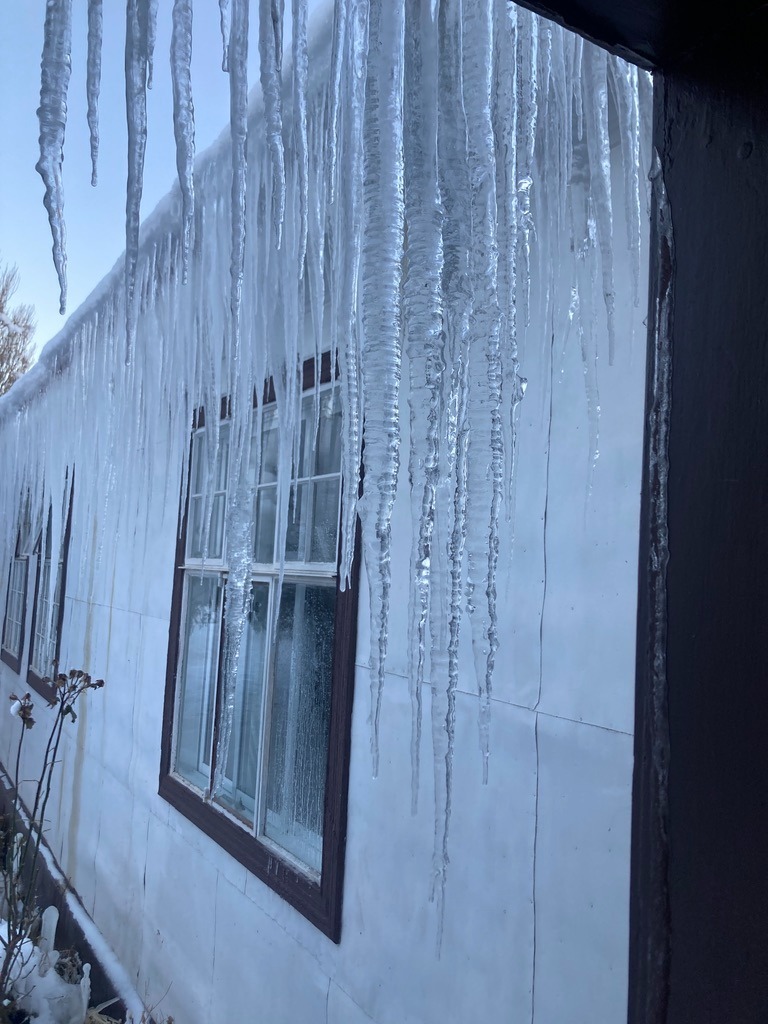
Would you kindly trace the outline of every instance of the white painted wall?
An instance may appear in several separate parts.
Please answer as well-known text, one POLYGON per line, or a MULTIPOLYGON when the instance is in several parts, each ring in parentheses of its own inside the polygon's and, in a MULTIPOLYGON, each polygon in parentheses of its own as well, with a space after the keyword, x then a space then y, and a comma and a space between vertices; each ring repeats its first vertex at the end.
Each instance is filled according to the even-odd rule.
MULTIPOLYGON (((518 1024, 621 1024, 626 1003, 637 538, 641 465, 644 346, 641 309, 618 311, 619 341, 615 366, 608 367, 601 333, 601 443, 592 496, 586 501, 587 423, 581 360, 575 336, 555 372, 552 429, 548 432, 548 368, 537 355, 543 326, 534 318, 521 356, 530 384, 522 408, 516 525, 517 539, 509 578, 499 584, 502 637, 494 686, 489 783, 483 786, 476 720, 477 702, 471 659, 464 649, 456 725, 455 778, 445 925, 441 956, 436 956, 436 909, 430 902, 433 787, 426 688, 419 812, 410 814, 410 724, 405 636, 410 529, 405 472, 395 513, 391 642, 381 725, 380 778, 371 779, 366 662, 369 638, 366 590, 361 592, 342 940, 336 946, 157 795, 177 508, 162 506, 164 453, 159 451, 137 504, 143 511, 101 556, 83 548, 84 530, 75 498, 62 647, 62 664, 83 667, 108 681, 103 691, 89 695, 76 725, 67 727, 59 780, 49 808, 49 840, 56 857, 145 999, 181 1024, 216 1024, 243 1019, 268 1024, 518 1024), (544 597, 544 517, 546 507, 546 601, 544 597)), ((0 718, 0 755, 8 765, 16 720, 0 718)), ((39 727, 30 736, 24 774, 31 775, 43 736, 39 727)), ((2 664, 0 682, 4 697, 25 684, 2 664)), ((628 264, 617 243, 617 275, 626 281, 628 264)))

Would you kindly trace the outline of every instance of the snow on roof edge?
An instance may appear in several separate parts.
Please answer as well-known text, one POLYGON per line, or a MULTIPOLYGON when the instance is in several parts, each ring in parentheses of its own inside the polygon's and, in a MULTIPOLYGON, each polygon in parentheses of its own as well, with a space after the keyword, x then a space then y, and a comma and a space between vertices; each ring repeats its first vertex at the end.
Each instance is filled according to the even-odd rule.
MULTIPOLYGON (((5 395, 0 396, 0 424, 19 414, 33 401, 44 394, 51 381, 68 367, 73 358, 75 342, 82 326, 116 288, 123 286, 125 266, 124 250, 113 266, 65 322, 62 328, 44 346, 37 360, 30 370, 16 381, 5 395)), ((309 69, 308 92, 314 90, 321 72, 327 72, 327 66, 320 64, 316 58, 329 48, 331 40, 334 0, 310 0, 310 15, 308 29, 309 69)), ((144 251, 160 233, 167 231, 169 217, 174 216, 176 230, 181 228, 179 183, 177 179, 170 189, 141 223, 140 251, 144 251)), ((195 157, 195 176, 201 175, 206 168, 229 153, 230 141, 229 126, 227 123, 218 138, 195 157)), ((263 112, 263 102, 260 85, 256 83, 249 94, 249 133, 263 112)), ((283 97, 290 96, 292 62, 291 51, 287 50, 283 64, 283 97)), ((284 111, 291 110, 284 103, 284 111)))

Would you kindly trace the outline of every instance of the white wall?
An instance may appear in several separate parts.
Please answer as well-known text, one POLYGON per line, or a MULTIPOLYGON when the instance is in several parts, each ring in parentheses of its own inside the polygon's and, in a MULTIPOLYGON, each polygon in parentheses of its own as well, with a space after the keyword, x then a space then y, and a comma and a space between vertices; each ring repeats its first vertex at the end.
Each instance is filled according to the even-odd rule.
MULTIPOLYGON (((380 775, 372 780, 369 745, 368 610, 364 579, 361 592, 342 938, 337 946, 157 795, 180 466, 171 464, 170 501, 166 503, 166 451, 146 452, 148 469, 142 494, 124 496, 126 524, 100 554, 84 547, 83 508, 75 494, 61 661, 107 679, 105 690, 88 695, 76 725, 67 725, 61 770, 49 809, 49 841, 54 854, 146 1001, 184 1024, 214 1024, 243 1019, 272 1024, 508 1024, 620 1024, 626 1016, 629 862, 637 551, 644 381, 644 306, 618 311, 617 361, 608 367, 603 317, 599 315, 600 455, 587 499, 588 431, 582 362, 575 333, 560 364, 558 342, 549 430, 549 363, 539 355, 545 328, 535 314, 520 355, 530 385, 522 405, 514 551, 501 550, 506 565, 499 586, 501 640, 493 691, 489 782, 483 786, 473 662, 464 644, 457 704, 455 775, 443 941, 437 957, 437 909, 430 901, 434 786, 429 727, 429 687, 425 685, 419 811, 410 815, 410 711, 405 644, 410 528, 406 473, 402 471, 393 527, 393 592, 390 648, 382 713, 380 775)), ((24 761, 24 777, 32 776, 43 738, 41 710, 24 761)), ((617 283, 626 295, 629 270, 617 216, 617 283)), ((9 765, 16 720, 0 719, 0 755, 9 765)), ((0 673, 3 695, 27 687, 3 664, 0 673)))

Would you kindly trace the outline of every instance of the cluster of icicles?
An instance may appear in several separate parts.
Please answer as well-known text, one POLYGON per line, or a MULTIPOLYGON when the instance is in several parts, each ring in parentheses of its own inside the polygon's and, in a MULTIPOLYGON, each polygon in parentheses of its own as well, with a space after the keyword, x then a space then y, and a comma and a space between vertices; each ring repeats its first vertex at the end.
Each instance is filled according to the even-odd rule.
MULTIPOLYGON (((487 773, 492 686, 497 647, 496 577, 502 543, 511 531, 517 412, 526 387, 517 343, 529 320, 532 276, 540 275, 543 322, 560 338, 575 321, 583 355, 593 456, 598 451, 594 324, 605 316, 612 349, 614 334, 612 163, 620 159, 637 291, 641 221, 645 204, 641 144, 651 104, 648 75, 505 0, 339 0, 308 48, 307 0, 293 0, 290 72, 282 75, 282 2, 259 0, 262 105, 247 113, 248 0, 220 0, 225 67, 231 80, 231 147, 218 146, 194 168, 194 125, 190 70, 192 1, 174 0, 172 62, 179 189, 138 234, 142 168, 146 136, 146 89, 152 73, 156 0, 127 0, 126 64, 129 140, 126 258, 44 354, 41 370, 4 404, 6 501, 31 487, 34 507, 46 507, 53 491, 53 547, 57 550, 66 503, 56 491, 68 466, 76 466, 76 517, 94 536, 82 547, 109 558, 103 542, 150 515, 143 503, 147 480, 160 481, 166 514, 176 517, 193 408, 231 396, 233 452, 228 509, 227 676, 234 680, 249 573, 247 476, 254 388, 271 375, 275 380, 283 467, 289 467, 300 418, 299 360, 330 347, 338 365, 343 424, 342 577, 349 576, 359 513, 371 604, 372 752, 377 770, 379 720, 387 652, 391 517, 401 459, 401 385, 406 374, 411 443, 407 463, 412 510, 410 633, 414 801, 422 730, 421 683, 429 681, 436 788, 435 892, 444 891, 451 799, 453 734, 460 626, 470 633, 477 676, 480 746, 487 773), (619 148, 609 138, 609 90, 617 116, 619 148), (28 401, 43 382, 47 398, 28 401)), ((65 261, 60 172, 69 67, 70 0, 58 0, 47 8, 41 103, 41 168, 64 301, 65 261)), ((88 114, 96 175, 101 0, 89 0, 88 114)), ((282 527, 286 531, 290 472, 283 472, 282 527)), ((13 545, 14 516, 2 516, 7 553, 13 545)), ((214 416, 207 459, 212 473, 218 441, 214 416)))

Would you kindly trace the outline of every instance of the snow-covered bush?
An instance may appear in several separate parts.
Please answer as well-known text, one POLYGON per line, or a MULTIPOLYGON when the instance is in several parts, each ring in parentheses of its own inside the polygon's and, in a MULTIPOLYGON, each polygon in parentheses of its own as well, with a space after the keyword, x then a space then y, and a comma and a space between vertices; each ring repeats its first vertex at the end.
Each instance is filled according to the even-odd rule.
POLYGON ((20 773, 25 735, 35 724, 31 694, 11 695, 10 713, 19 719, 19 733, 10 785, 10 807, 3 825, 2 884, 0 914, 0 1022, 22 1020, 24 1013, 35 1017, 40 1024, 83 1024, 90 992, 89 968, 73 973, 75 962, 71 962, 69 972, 54 969, 63 957, 53 949, 57 913, 50 908, 41 916, 36 897, 36 886, 44 822, 65 720, 76 720, 76 704, 87 690, 101 688, 105 682, 77 668, 45 680, 50 685, 52 695, 48 706, 54 713, 44 752, 42 768, 36 782, 31 807, 24 808, 19 791, 20 773), (32 940, 39 933, 37 944, 32 940))

